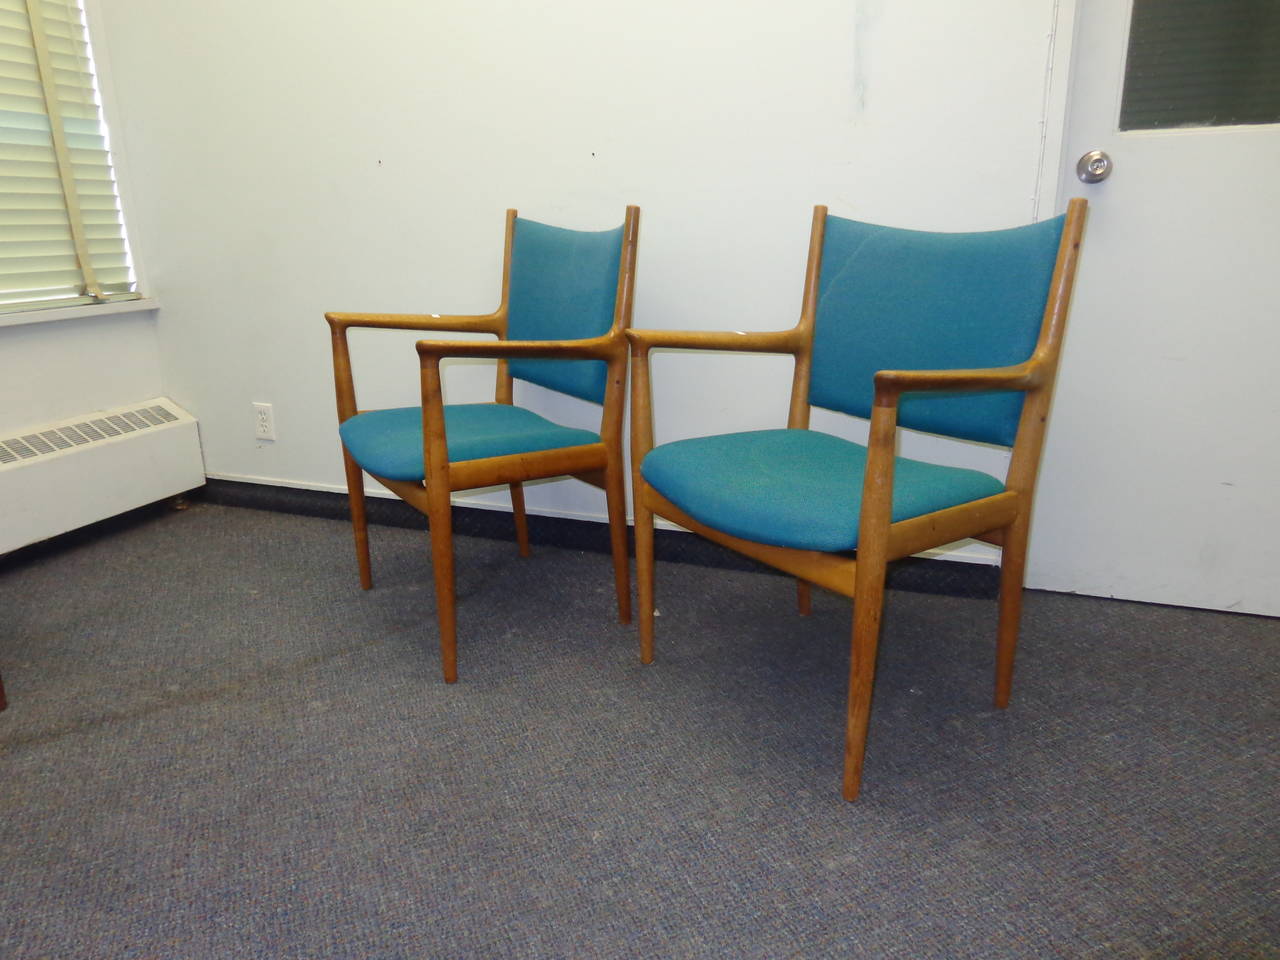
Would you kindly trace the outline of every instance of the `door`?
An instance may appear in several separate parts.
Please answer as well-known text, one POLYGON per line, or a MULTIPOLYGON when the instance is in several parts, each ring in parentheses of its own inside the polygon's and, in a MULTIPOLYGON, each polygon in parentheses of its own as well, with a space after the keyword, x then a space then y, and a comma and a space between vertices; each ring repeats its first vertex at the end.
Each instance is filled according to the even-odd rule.
MULTIPOLYGON (((1280 616, 1280 299, 1280 123, 1119 130, 1131 2, 1077 0, 1058 207, 1070 196, 1088 197, 1091 207, 1040 489, 1030 583, 1051 589, 1280 616), (1104 150, 1114 164, 1109 178, 1088 186, 1076 178, 1076 158, 1094 149, 1104 150)), ((1280 33, 1280 4, 1253 3, 1253 15, 1272 18, 1270 38, 1280 33)), ((1205 1, 1217 9, 1249 7, 1250 3, 1205 1)))

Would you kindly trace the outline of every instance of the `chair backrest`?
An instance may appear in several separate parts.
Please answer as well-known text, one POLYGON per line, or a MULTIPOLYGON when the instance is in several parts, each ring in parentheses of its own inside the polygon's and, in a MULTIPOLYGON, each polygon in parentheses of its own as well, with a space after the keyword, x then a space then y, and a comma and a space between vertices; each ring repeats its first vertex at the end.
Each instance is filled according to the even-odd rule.
MULTIPOLYGON (((878 226, 827 215, 818 286, 809 399, 811 404, 869 418, 874 396, 874 374, 881 370, 918 370, 996 367, 1021 363, 1031 357, 1042 327, 1065 216, 1011 229, 976 233, 935 233, 878 226)), ((1017 391, 958 394, 920 393, 902 396, 897 421, 902 426, 953 437, 1013 446, 1024 396, 1017 391)))
MULTIPOLYGON (((512 340, 551 340, 591 338, 607 333, 617 319, 625 226, 601 232, 574 231, 517 217, 510 258, 507 335, 512 340)), ((512 376, 597 403, 603 402, 606 383, 606 363, 596 360, 513 359, 508 366, 512 376)))

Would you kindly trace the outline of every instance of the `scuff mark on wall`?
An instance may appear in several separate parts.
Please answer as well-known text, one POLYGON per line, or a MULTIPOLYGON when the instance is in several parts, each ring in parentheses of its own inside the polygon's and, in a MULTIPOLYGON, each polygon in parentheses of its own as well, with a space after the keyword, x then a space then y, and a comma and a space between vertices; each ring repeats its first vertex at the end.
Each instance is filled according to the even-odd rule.
POLYGON ((868 67, 871 45, 871 36, 883 13, 883 0, 858 0, 856 5, 854 27, 853 72, 853 96, 855 117, 866 113, 869 96, 868 79, 870 72, 868 67))

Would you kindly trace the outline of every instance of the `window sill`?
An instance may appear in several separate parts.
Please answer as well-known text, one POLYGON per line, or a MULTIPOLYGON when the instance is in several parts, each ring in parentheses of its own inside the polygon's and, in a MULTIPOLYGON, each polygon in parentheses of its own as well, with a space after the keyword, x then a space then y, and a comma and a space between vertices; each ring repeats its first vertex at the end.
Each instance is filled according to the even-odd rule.
POLYGON ((159 308, 159 302, 151 297, 96 304, 90 304, 6 313, 0 313, 0 328, 14 326, 56 321, 78 319, 91 319, 102 316, 115 315, 149 311, 159 308))

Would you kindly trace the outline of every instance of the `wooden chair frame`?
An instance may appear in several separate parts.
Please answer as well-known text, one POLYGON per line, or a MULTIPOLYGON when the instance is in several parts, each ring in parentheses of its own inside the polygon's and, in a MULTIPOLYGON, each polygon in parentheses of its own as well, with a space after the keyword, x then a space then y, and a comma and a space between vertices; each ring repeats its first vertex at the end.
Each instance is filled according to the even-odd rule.
MULTIPOLYGON (((415 345, 420 359, 425 478, 422 484, 369 475, 429 518, 444 681, 457 681, 456 606, 450 494, 455 491, 502 484, 509 485, 518 547, 521 557, 530 553, 522 482, 568 474, 605 490, 620 621, 629 624, 631 615, 625 504, 625 470, 622 452, 622 429, 628 349, 625 333, 632 316, 639 207, 627 206, 612 326, 603 336, 576 340, 516 341, 507 339, 511 263, 517 210, 507 210, 500 306, 491 314, 471 315, 326 313, 331 332, 339 424, 361 412, 357 406, 347 334, 352 327, 424 331, 481 332, 495 335, 496 341, 421 340, 415 345), (608 364, 598 443, 456 462, 448 462, 440 366, 445 357, 497 358, 495 403, 512 404, 514 388, 508 360, 521 358, 598 359, 608 364)), ((343 451, 361 586, 370 590, 372 582, 362 470, 344 446, 343 451)))
POLYGON ((1023 363, 1003 368, 951 370, 883 370, 876 374, 856 557, 775 546, 734 537, 694 520, 648 485, 639 471, 644 457, 654 447, 649 354, 655 347, 791 354, 795 362, 787 427, 808 428, 810 419, 809 389, 820 270, 827 208, 815 207, 799 324, 787 331, 754 333, 632 330, 632 466, 641 658, 647 665, 654 656, 654 570, 653 519, 654 513, 711 540, 796 576, 799 611, 808 614, 811 582, 854 600, 844 759, 843 796, 854 801, 860 789, 883 601, 887 562, 971 536, 1001 547, 1001 578, 995 677, 995 706, 1005 708, 1009 701, 1020 617, 1029 527, 1046 423, 1076 268, 1086 205, 1080 198, 1069 204, 1038 341, 1031 357, 1023 363), (1003 493, 895 523, 890 521, 899 398, 905 393, 920 391, 977 391, 1014 389, 1026 393, 1003 493))

